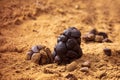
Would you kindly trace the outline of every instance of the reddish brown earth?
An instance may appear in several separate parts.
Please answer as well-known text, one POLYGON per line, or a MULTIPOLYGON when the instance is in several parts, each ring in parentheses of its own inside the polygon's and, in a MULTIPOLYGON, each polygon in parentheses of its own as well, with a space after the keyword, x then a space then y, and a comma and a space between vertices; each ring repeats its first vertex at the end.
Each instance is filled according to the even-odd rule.
POLYGON ((0 0, 0 80, 67 80, 66 75, 71 74, 72 74, 79 80, 119 80, 120 78, 120 13, 120 1, 118 0, 59 0, 5 0, 0 0), (89 43, 85 44, 83 40, 81 46, 84 54, 81 58, 76 61, 78 63, 78 67, 74 71, 70 72, 65 69, 66 65, 59 66, 56 64, 39 65, 35 64, 30 61, 25 60, 26 53, 29 48, 34 45, 39 44, 45 45, 51 49, 52 52, 55 44, 56 44, 57 36, 65 29, 69 27, 70 26, 75 26, 81 31, 82 35, 83 35, 89 31, 93 28, 95 28, 99 31, 103 31, 107 33, 109 37, 113 42, 113 43, 89 43), (91 61, 91 67, 89 70, 89 72, 85 73, 80 71, 81 65, 84 61, 88 61, 87 60, 91 61), (104 55, 103 50, 106 46, 112 50, 112 56, 108 57, 109 56, 104 55))

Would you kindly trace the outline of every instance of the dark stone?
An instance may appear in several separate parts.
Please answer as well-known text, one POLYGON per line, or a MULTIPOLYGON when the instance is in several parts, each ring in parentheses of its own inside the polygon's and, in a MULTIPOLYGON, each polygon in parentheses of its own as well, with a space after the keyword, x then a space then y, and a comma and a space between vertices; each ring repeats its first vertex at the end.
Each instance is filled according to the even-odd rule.
POLYGON ((111 50, 112 49, 106 48, 104 49, 103 50, 105 54, 105 55, 110 56, 111 56, 112 53, 111 50))
POLYGON ((71 74, 69 74, 65 77, 69 80, 78 80, 75 75, 71 74))
POLYGON ((77 68, 78 64, 78 63, 74 61, 72 62, 66 66, 66 70, 70 72, 75 70, 77 68))
POLYGON ((83 67, 87 67, 90 68, 91 63, 89 62, 91 61, 87 61, 83 63, 82 64, 81 66, 83 67))
POLYGON ((83 67, 79 70, 82 72, 88 72, 89 70, 89 68, 87 67, 83 67))

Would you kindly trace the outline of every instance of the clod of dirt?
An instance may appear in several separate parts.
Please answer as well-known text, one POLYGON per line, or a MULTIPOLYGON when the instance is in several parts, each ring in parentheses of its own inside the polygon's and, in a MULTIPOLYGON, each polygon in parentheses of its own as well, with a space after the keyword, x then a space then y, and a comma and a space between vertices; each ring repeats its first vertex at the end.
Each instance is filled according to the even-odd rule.
POLYGON ((0 31, 0 35, 4 35, 1 33, 0 31))
POLYGON ((69 80, 78 80, 76 76, 73 74, 69 74, 64 78, 67 78, 69 80))
POLYGON ((30 13, 26 16, 31 19, 36 20, 35 16, 34 16, 30 13))
POLYGON ((30 49, 26 56, 27 61, 28 60, 32 60, 31 61, 37 64, 44 65, 42 64, 47 64, 53 62, 53 59, 50 49, 44 46, 39 45, 33 46, 31 49, 31 51, 30 49))
POLYGON ((87 67, 83 67, 79 70, 83 72, 88 72, 89 70, 89 68, 87 67))
POLYGON ((108 74, 104 71, 100 71, 100 73, 99 71, 96 77, 100 79, 101 79, 107 75, 108 74))
POLYGON ((107 48, 106 48, 104 49, 103 50, 105 55, 110 56, 112 55, 111 49, 107 48))
POLYGON ((2 78, 3 74, 1 72, 0 75, 0 80, 2 78))
POLYGON ((14 23, 15 25, 19 25, 23 23, 22 22, 20 19, 16 19, 14 23))
POLYGON ((30 67, 28 67, 24 70, 30 70, 30 67))
MULTIPOLYGON (((7 39, 5 38, 0 37, 0 46, 4 46, 7 42, 7 39)), ((2 52, 1 48, 0 51, 1 52, 2 52)))
POLYGON ((14 71, 17 73, 18 73, 22 72, 19 70, 14 71))
POLYGON ((80 48, 81 40, 81 33, 78 29, 74 27, 71 27, 63 31, 63 33, 59 36, 57 40, 57 44, 54 49, 53 55, 54 61, 55 62, 60 63, 58 64, 62 63, 66 64, 72 62, 72 61, 81 57, 83 53, 81 47, 80 48))
POLYGON ((38 33, 38 31, 33 29, 32 31, 38 33))
POLYGON ((80 66, 85 67, 89 67, 90 69, 90 63, 91 65, 90 61, 87 61, 81 64, 83 65, 80 66))
POLYGON ((57 72, 54 71, 46 68, 42 71, 47 74, 53 74, 57 72))
POLYGON ((0 54, 0 59, 2 56, 2 54, 0 54))
POLYGON ((63 15, 65 14, 65 11, 62 9, 57 9, 57 12, 63 15))
POLYGON ((95 40, 97 42, 102 42, 104 39, 104 37, 102 36, 96 35, 95 40))
POLYGON ((66 66, 66 70, 72 72, 70 71, 74 71, 77 67, 77 65, 78 65, 75 61, 71 63, 66 66))

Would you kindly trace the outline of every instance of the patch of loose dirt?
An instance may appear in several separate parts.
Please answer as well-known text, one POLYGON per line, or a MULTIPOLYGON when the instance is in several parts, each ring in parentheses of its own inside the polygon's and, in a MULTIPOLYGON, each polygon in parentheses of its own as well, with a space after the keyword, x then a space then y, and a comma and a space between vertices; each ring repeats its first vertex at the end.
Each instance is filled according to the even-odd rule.
POLYGON ((118 0, 63 0, 59 0, 61 1, 53 0, 0 0, 0 80, 60 80, 66 80, 67 76, 71 75, 79 80, 119 80, 120 78, 120 31, 120 5, 120 1, 118 0), (84 55, 79 59, 77 60, 78 66, 74 71, 70 72, 66 70, 66 65, 59 66, 55 64, 39 65, 37 65, 29 61, 26 61, 25 58, 27 50, 32 46, 37 44, 41 44, 46 46, 50 48, 52 52, 56 43, 57 37, 62 31, 70 26, 75 26, 81 31, 82 35, 83 35, 89 31, 93 28, 96 28, 97 30, 106 32, 109 36, 110 40, 114 41, 112 42, 114 43, 87 43, 87 44, 82 41, 81 47, 82 47, 84 55), (80 71, 81 65, 84 61, 88 60, 91 62, 91 66, 88 72, 86 73, 80 71), (104 55, 103 50, 106 47, 112 49, 112 56, 108 57, 104 55))

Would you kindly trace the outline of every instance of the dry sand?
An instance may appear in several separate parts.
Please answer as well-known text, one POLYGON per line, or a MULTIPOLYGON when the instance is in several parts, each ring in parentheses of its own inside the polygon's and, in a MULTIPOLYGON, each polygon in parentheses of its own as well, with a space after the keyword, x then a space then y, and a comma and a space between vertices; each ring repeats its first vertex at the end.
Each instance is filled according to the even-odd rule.
POLYGON ((72 74, 79 80, 119 80, 120 78, 120 1, 118 0, 0 0, 0 80, 67 80, 67 78, 65 78, 68 74, 72 74), (85 44, 83 40, 81 46, 84 54, 81 58, 76 61, 78 65, 78 66, 74 71, 70 72, 66 70, 66 65, 62 65, 60 66, 54 63, 52 64, 43 65, 39 65, 35 64, 30 61, 25 60, 26 53, 31 46, 38 44, 46 45, 48 47, 53 51, 53 49, 56 43, 58 35, 63 32, 63 30, 69 27, 70 26, 74 26, 80 30, 82 34, 83 35, 89 31, 93 28, 95 28, 99 31, 103 31, 107 33, 109 37, 113 42, 113 43, 89 43, 85 44), (89 72, 82 72, 80 71, 81 65, 84 61, 88 61, 87 60, 91 61, 91 66, 89 70, 89 72), (109 57, 104 55, 103 50, 106 46, 112 50, 112 56, 109 57))

